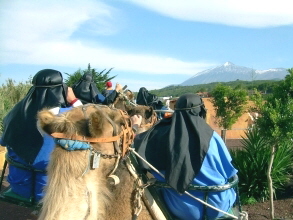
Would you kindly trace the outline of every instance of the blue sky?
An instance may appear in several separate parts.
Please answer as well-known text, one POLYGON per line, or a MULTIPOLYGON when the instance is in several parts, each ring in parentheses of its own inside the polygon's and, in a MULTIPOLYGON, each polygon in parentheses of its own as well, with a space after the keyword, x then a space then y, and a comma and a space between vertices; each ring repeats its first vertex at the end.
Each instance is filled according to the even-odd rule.
POLYGON ((94 0, 41 0, 0 0, 0 85, 10 78, 18 81, 25 81, 41 69, 52 68, 64 73, 72 73, 80 68, 85 69, 89 63, 99 71, 112 68, 111 76, 117 75, 113 83, 119 82, 133 91, 138 91, 140 87, 145 87, 149 90, 162 88, 168 85, 181 83, 201 71, 219 66, 229 61, 237 65, 262 70, 281 67, 286 68, 293 68, 293 15, 290 0, 269 1, 265 0, 201 0, 106 0, 102 1, 94 0))

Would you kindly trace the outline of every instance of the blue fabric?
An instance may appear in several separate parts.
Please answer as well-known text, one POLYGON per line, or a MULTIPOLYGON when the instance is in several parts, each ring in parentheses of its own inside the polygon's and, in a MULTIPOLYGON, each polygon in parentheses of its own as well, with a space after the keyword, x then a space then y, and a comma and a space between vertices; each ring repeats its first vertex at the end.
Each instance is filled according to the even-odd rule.
POLYGON ((111 94, 114 90, 113 89, 111 90, 103 90, 102 93, 103 96, 106 97, 111 94))
MULTIPOLYGON (((160 121, 160 119, 164 118, 165 112, 159 112, 157 113, 157 117, 160 121)), ((165 106, 164 106, 160 109, 163 110, 167 110, 169 109, 165 106)))
POLYGON ((96 102, 99 104, 103 103, 105 99, 105 97, 101 94, 96 94, 98 95, 94 98, 96 98, 96 102))
POLYGON ((90 149, 90 145, 85 142, 77 141, 73 140, 61 139, 55 139, 55 143, 59 145, 63 148, 69 151, 79 150, 83 150, 90 149))
MULTIPOLYGON (((218 134, 214 132, 210 142, 210 146, 199 173, 192 182, 193 184, 205 186, 218 185, 222 185, 227 183, 229 178, 233 177, 238 171, 231 165, 231 157, 224 142, 218 134)), ((178 194, 175 190, 167 188, 162 189, 164 199, 171 212, 180 219, 188 220, 193 219, 203 219, 203 205, 199 202, 184 194, 182 195, 178 194)), ((233 205, 236 199, 236 194, 233 188, 220 192, 208 192, 208 203, 224 211, 228 211, 233 205)), ((214 219, 223 215, 223 214, 208 207, 207 208, 207 213, 208 219, 214 219)), ((204 193, 192 190, 189 193, 202 200, 204 200, 204 193)), ((155 177, 161 181, 165 181, 159 174, 152 172, 155 177)))
MULTIPOLYGON (((9 165, 9 173, 7 179, 13 192, 25 198, 30 198, 32 194, 33 188, 33 171, 21 169, 12 165, 9 165)), ((39 170, 45 171, 48 164, 50 155, 53 150, 55 145, 54 140, 51 136, 45 134, 43 138, 43 145, 33 163, 31 164, 26 163, 23 159, 18 156, 13 150, 7 147, 8 154, 10 158, 17 162, 33 168, 39 170)), ((46 173, 35 172, 35 180, 34 182, 35 186, 34 195, 37 202, 44 196, 43 189, 47 182, 47 177, 46 173)), ((60 108, 59 113, 66 112, 73 107, 67 108, 60 108)))
POLYGON ((1 137, 0 138, 0 145, 2 146, 6 146, 5 142, 3 141, 1 137))

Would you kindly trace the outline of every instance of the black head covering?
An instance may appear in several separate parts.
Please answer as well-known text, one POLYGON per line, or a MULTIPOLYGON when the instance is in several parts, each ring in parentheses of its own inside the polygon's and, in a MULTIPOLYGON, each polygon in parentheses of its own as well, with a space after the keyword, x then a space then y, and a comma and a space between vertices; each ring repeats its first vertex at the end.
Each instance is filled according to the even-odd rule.
POLYGON ((73 85, 72 88, 75 95, 78 99, 80 99, 83 104, 92 103, 96 103, 96 98, 95 100, 96 95, 100 93, 93 79, 93 78, 92 74, 88 73, 85 73, 78 82, 73 85))
POLYGON ((66 100, 67 92, 67 86, 63 82, 62 74, 58 71, 50 69, 45 69, 38 72, 33 78, 33 85, 30 89, 25 97, 19 102, 12 109, 3 120, 4 130, 2 137, 4 143, 16 153, 20 157, 28 163, 33 163, 43 144, 43 138, 37 129, 36 118, 37 112, 45 108, 62 107, 66 107, 68 104, 66 100))
MULTIPOLYGON (((209 143, 213 133, 213 131, 210 126, 206 123, 204 119, 206 112, 202 99, 197 94, 184 94, 177 100, 175 109, 172 118, 163 119, 151 129, 136 136, 134 143, 134 145, 139 154, 159 170, 165 171, 165 177, 168 184, 180 193, 184 192, 200 170, 202 163, 209 148, 209 143)), ((149 167, 144 163, 140 161, 141 166, 145 169, 149 169, 149 167)))
POLYGON ((141 87, 139 90, 139 91, 137 95, 136 103, 140 105, 146 105, 147 107, 148 103, 147 97, 149 96, 148 90, 144 87, 141 87))
POLYGON ((163 103, 159 100, 157 96, 148 92, 148 91, 145 87, 141 87, 137 95, 137 98, 136 103, 140 105, 151 106, 156 110, 157 109, 161 109, 163 107, 163 103))

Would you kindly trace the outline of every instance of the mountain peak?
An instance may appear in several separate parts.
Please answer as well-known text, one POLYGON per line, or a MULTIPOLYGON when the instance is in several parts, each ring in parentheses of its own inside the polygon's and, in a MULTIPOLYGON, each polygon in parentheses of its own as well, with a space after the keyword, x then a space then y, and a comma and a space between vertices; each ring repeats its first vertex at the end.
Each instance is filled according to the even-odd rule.
POLYGON ((234 64, 228 61, 224 63, 225 68, 226 67, 229 66, 234 65, 234 64))
POLYGON ((179 85, 186 86, 202 84, 206 84, 214 82, 226 82, 238 80, 248 81, 252 81, 252 73, 255 73, 255 79, 258 80, 284 79, 288 72, 286 69, 282 68, 263 70, 255 70, 251 68, 236 65, 230 62, 225 62, 224 64, 215 68, 202 71, 202 72, 197 73, 193 76, 179 85))

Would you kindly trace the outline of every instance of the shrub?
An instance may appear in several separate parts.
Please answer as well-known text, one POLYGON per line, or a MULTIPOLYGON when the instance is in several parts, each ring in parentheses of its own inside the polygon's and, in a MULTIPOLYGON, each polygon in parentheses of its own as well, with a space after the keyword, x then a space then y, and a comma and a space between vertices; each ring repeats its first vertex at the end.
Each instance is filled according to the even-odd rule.
MULTIPOLYGON (((259 134, 258 129, 254 128, 246 132, 247 138, 242 138, 243 149, 238 149, 230 152, 233 159, 233 163, 236 169, 238 169, 240 197, 243 204, 253 200, 262 201, 269 199, 269 193, 267 177, 267 172, 270 155, 270 147, 266 139, 259 134)), ((289 173, 292 167, 292 155, 293 150, 292 143, 285 143, 280 145, 275 154, 275 158, 273 163, 272 174, 273 183, 275 192, 282 190, 289 179, 289 173)))

